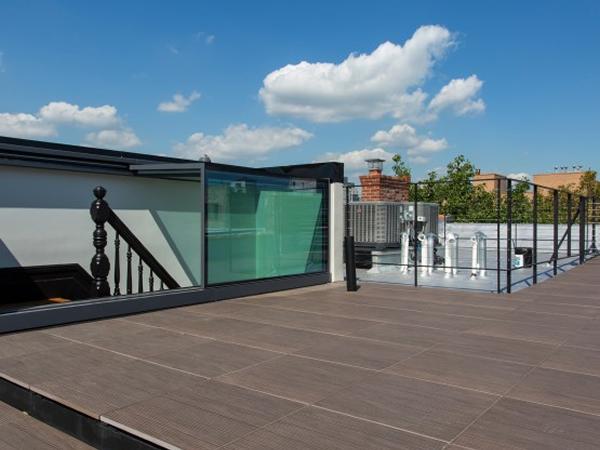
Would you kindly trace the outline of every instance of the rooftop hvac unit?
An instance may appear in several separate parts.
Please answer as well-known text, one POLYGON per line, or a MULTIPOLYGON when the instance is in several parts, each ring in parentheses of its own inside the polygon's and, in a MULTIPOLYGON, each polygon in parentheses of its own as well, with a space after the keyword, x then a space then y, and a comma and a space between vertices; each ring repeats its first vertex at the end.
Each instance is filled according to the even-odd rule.
MULTIPOLYGON (((375 248, 396 247, 400 246, 401 234, 412 230, 414 217, 414 204, 409 202, 351 202, 348 206, 348 217, 350 232, 357 244, 366 244, 375 248)), ((417 217, 418 227, 417 232, 433 233, 437 234, 438 228, 438 219, 439 205, 432 203, 421 203, 417 203, 417 217)))

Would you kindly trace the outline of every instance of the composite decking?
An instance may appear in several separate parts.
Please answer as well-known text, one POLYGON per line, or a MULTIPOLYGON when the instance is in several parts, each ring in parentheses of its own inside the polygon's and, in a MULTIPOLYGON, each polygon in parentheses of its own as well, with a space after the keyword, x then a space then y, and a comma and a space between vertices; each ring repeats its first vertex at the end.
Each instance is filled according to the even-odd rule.
MULTIPOLYGON (((501 295, 365 283, 357 293, 347 293, 342 285, 321 286, 86 323, 0 336, 0 377, 141 438, 167 448, 249 450, 254 449, 412 449, 557 449, 598 449, 600 439, 600 260, 595 260, 534 287, 509 295, 501 295)), ((28 426, 8 428, 9 433, 22 433, 28 426)))

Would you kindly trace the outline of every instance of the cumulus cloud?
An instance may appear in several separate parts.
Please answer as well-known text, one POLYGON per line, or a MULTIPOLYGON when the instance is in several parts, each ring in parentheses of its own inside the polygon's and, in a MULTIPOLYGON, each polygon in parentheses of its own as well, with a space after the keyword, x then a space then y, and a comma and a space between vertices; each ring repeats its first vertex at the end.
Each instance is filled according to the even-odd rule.
POLYGON ((13 114, 9 113, 0 113, 0 135, 27 138, 37 138, 53 136, 57 133, 54 125, 47 122, 32 114, 20 113, 13 114))
POLYGON ((350 172, 357 171, 362 169, 366 170, 366 165, 365 160, 369 159, 378 158, 383 159, 390 162, 394 154, 387 151, 382 148, 375 148, 373 149, 365 149, 352 151, 341 153, 329 152, 319 156, 314 162, 339 162, 344 163, 345 171, 350 172))
POLYGON ((185 96, 181 94, 176 94, 172 96, 172 101, 167 102, 163 102, 158 105, 158 111, 167 112, 185 112, 194 101, 198 100, 202 95, 194 90, 189 96, 185 96))
POLYGON ((141 145, 141 141, 131 129, 108 129, 95 132, 91 132, 86 135, 85 140, 86 143, 91 145, 105 148, 124 149, 129 149, 141 145))
POLYGON ((483 83, 476 75, 472 75, 467 78, 460 78, 452 80, 442 88, 439 92, 431 101, 429 105, 429 111, 435 114, 448 108, 458 115, 464 115, 470 113, 477 113, 485 111, 485 104, 482 98, 478 98, 483 83))
POLYGON ((179 143, 174 146, 175 153, 179 156, 192 159, 197 159, 205 154, 218 161, 226 161, 241 158, 251 159, 256 158, 263 158, 272 152, 297 146, 310 139, 313 135, 307 131, 296 127, 250 127, 246 124, 235 124, 227 127, 221 135, 207 135, 201 132, 193 133, 184 143, 179 143))
POLYGON ((125 127, 115 107, 110 105, 105 105, 97 107, 83 107, 65 102, 51 102, 41 108, 36 114, 20 113, 0 113, 0 135, 5 135, 23 138, 39 138, 56 136, 61 127, 72 126, 100 130, 88 132, 84 139, 87 144, 113 148, 130 148, 141 144, 140 140, 131 129, 125 127))
POLYGON ((425 136, 419 135, 414 127, 407 124, 399 124, 394 126, 389 130, 381 130, 376 132, 371 138, 373 142, 383 147, 394 148, 400 150, 406 150, 410 162, 421 164, 428 162, 432 154, 445 150, 449 145, 446 139, 435 139, 425 136))
POLYGON ((119 122, 116 107, 109 105, 105 105, 97 107, 88 107, 80 108, 79 105, 62 102, 51 102, 41 108, 38 115, 40 119, 48 123, 57 124, 71 124, 92 127, 103 127, 115 125, 119 122))
POLYGON ((453 34, 442 26, 430 25, 421 27, 402 45, 386 42, 380 45, 370 54, 350 55, 339 64, 324 62, 302 62, 285 66, 268 74, 265 78, 259 94, 269 114, 294 116, 317 122, 337 122, 354 118, 378 118, 388 114, 401 119, 422 109, 426 96, 419 88, 430 74, 434 65, 453 44, 453 34))

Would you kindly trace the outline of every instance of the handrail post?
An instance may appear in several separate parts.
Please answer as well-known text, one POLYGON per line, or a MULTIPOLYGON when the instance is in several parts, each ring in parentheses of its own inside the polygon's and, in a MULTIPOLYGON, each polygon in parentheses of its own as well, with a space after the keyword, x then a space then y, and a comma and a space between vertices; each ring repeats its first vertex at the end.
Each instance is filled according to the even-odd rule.
POLYGON ((533 209, 532 213, 533 217, 533 242, 532 257, 533 279, 533 284, 537 284, 538 272, 537 268, 538 252, 538 187, 534 183, 533 190, 533 209))
POLYGON ((500 178, 496 178, 496 233, 497 231, 496 240, 496 244, 497 248, 496 253, 496 271, 497 293, 501 293, 502 288, 501 285, 501 224, 501 188, 502 182, 500 178))
POLYGON ((553 261, 553 274, 555 277, 558 273, 558 260, 559 256, 558 254, 559 248, 558 239, 559 205, 559 194, 558 190, 554 189, 553 192, 553 252, 554 256, 553 261))
POLYGON ((507 178, 507 190, 506 194, 507 210, 507 229, 506 238, 507 242, 506 257, 506 265, 507 293, 511 294, 512 286, 512 272, 511 274, 512 266, 512 221, 512 180, 507 178))
POLYGON ((107 244, 107 233, 105 229, 105 224, 110 216, 110 209, 104 198, 106 194, 106 189, 101 186, 97 186, 93 191, 96 200, 93 201, 90 208, 90 214, 92 219, 96 225, 93 235, 93 245, 95 248, 95 254, 92 258, 90 265, 90 270, 94 280, 91 290, 92 297, 105 297, 110 295, 110 287, 107 280, 110 269, 110 262, 104 251, 107 244))

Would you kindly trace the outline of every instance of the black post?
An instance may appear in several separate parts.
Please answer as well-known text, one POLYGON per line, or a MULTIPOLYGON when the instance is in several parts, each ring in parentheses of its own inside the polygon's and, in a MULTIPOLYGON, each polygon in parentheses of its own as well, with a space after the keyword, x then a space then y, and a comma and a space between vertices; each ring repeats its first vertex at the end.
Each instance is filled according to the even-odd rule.
POLYGON ((128 245, 126 256, 127 265, 126 270, 126 294, 131 295, 133 291, 133 286, 132 263, 132 250, 130 245, 128 245))
POLYGON ((498 178, 496 181, 496 229, 497 233, 496 242, 497 247, 496 258, 496 263, 497 293, 501 293, 502 288, 501 285, 501 249, 500 251, 501 243, 501 188, 502 180, 498 178))
POLYGON ((106 194, 106 190, 101 186, 97 186, 93 191, 96 200, 93 201, 90 208, 90 214, 92 219, 96 225, 93 235, 93 245, 96 251, 90 263, 90 270, 94 279, 91 291, 92 297, 104 297, 110 295, 110 288, 107 279, 110 269, 110 263, 105 253, 105 248, 107 244, 107 234, 104 226, 109 217, 110 209, 104 198, 106 194))
POLYGON ((532 257, 533 279, 533 284, 537 284, 538 272, 537 268, 538 254, 538 186, 534 184, 533 189, 533 209, 532 213, 533 217, 533 242, 532 257))
POLYGON ((354 244, 354 240, 353 236, 346 236, 344 239, 344 243, 346 258, 346 277, 347 291, 357 291, 358 289, 356 276, 355 253, 354 244))
POLYGON ((573 219, 572 218, 572 193, 568 193, 567 198, 567 256, 570 257, 572 256, 572 232, 571 228, 573 219))
POLYGON ((586 198, 584 196, 580 196, 579 209, 579 263, 582 264, 585 262, 585 234, 586 226, 585 221, 586 223, 585 210, 586 206, 585 205, 586 198))
POLYGON ((506 238, 507 242, 506 257, 506 267, 507 289, 507 293, 511 293, 512 281, 512 213, 512 179, 507 179, 507 190, 506 194, 507 210, 507 229, 506 238))
POLYGON ((418 205, 418 183, 414 183, 414 201, 413 208, 414 206, 413 217, 413 235, 414 257, 413 265, 414 271, 414 287, 418 286, 418 242, 417 235, 418 215, 417 211, 418 205))
POLYGON ((558 239, 559 205, 559 192, 555 189, 553 192, 553 256, 554 254, 553 263, 553 273, 555 277, 558 273, 558 239))

